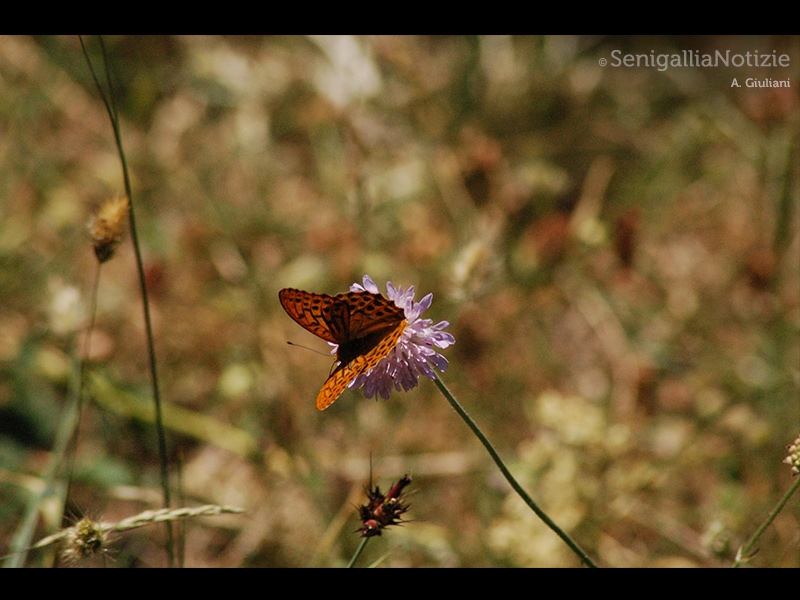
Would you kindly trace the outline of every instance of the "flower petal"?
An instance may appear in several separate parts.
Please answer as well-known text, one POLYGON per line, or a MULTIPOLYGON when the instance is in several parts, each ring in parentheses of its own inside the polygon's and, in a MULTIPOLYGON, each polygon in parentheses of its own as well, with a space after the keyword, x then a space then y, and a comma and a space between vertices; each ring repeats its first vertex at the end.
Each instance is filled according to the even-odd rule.
MULTIPOLYGON (((375 397, 379 394, 385 399, 389 398, 392 389, 408 391, 416 387, 420 374, 433 380, 437 379, 434 368, 443 372, 448 368, 449 362, 433 348, 443 349, 455 343, 455 338, 449 333, 442 331, 449 326, 449 321, 441 321, 434 325, 432 320, 418 317, 432 305, 433 294, 429 293, 418 302, 414 302, 414 285, 406 290, 387 281, 387 297, 404 310, 408 324, 393 350, 369 372, 360 375, 351 382, 350 388, 362 388, 366 397, 375 397)), ((369 276, 365 275, 362 279, 363 285, 353 284, 351 290, 378 293, 378 287, 369 276)))

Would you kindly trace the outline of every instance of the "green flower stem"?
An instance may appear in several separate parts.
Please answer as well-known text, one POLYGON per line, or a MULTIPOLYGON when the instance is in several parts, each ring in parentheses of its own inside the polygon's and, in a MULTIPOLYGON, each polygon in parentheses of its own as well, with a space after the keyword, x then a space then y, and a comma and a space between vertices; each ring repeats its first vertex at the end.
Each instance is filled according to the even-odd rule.
POLYGON ((369 539, 368 537, 363 537, 361 542, 358 548, 351 559, 346 568, 353 568, 356 561, 361 554, 365 547, 369 539))
POLYGON ((564 541, 567 545, 581 560, 585 564, 590 567, 596 568, 597 566, 579 546, 539 508, 516 480, 505 465, 494 448, 477 425, 460 405, 438 376, 434 381, 444 396, 455 410, 467 424, 485 447, 501 471, 512 487, 538 517, 564 541))
POLYGON ((748 542, 738 550, 733 567, 737 568, 743 563, 747 561, 752 555, 753 548, 762 534, 783 508, 789 499, 800 486, 800 477, 798 477, 794 483, 778 503, 770 514, 748 542))

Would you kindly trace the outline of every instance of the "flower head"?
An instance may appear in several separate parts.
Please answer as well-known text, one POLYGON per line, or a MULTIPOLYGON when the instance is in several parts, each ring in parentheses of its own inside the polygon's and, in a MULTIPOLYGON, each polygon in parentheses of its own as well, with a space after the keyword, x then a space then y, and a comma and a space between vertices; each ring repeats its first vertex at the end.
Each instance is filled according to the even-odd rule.
POLYGON ((65 560, 76 562, 81 559, 87 558, 93 555, 102 553, 107 551, 109 538, 107 529, 101 524, 85 517, 67 531, 65 545, 62 555, 65 560))
POLYGON ((404 475, 390 490, 386 495, 381 494, 379 486, 367 490, 368 503, 359 507, 359 514, 362 524, 358 531, 365 537, 379 536, 386 527, 403 523, 401 516, 408 510, 409 505, 402 502, 403 489, 411 483, 411 476, 404 475))
MULTIPOLYGON (((400 287, 395 288, 391 282, 387 282, 388 297, 396 305, 404 310, 407 325, 395 347, 385 358, 369 371, 356 377, 348 387, 353 388, 363 388, 365 396, 369 398, 379 395, 388 400, 393 386, 397 390, 409 391, 416 386, 420 375, 424 375, 433 380, 437 379, 433 367, 443 372, 448 368, 448 360, 436 351, 454 344, 456 338, 443 330, 450 325, 448 321, 442 321, 434 325, 432 319, 421 319, 420 315, 431 306, 433 295, 429 293, 418 302, 414 301, 414 287, 404 290, 400 287)), ((354 292, 364 292, 379 293, 378 287, 369 276, 365 275, 362 280, 363 285, 353 284, 349 289, 354 292)))
POLYGON ((789 453, 783 462, 790 465, 793 475, 800 474, 800 436, 788 447, 789 453))

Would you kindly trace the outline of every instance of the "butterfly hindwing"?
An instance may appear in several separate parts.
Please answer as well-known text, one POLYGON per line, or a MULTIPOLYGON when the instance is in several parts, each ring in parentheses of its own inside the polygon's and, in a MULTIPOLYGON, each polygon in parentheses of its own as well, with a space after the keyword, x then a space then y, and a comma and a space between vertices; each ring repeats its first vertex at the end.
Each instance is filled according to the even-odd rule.
POLYGON ((358 355, 349 362, 341 362, 330 376, 321 389, 316 400, 316 406, 318 410, 323 410, 333 403, 358 375, 365 373, 374 367, 393 350, 406 327, 407 323, 403 320, 395 326, 393 330, 383 337, 378 344, 367 353, 358 355))

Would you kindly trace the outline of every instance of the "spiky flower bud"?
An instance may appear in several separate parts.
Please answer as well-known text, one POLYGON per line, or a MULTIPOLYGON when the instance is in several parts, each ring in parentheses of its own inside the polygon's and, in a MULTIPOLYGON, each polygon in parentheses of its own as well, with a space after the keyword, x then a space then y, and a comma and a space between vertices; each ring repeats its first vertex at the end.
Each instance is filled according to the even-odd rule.
POLYGON ((363 537, 379 536, 386 527, 403 523, 401 516, 408 510, 409 505, 402 502, 403 489, 411 483, 411 476, 404 475, 390 490, 386 495, 382 494, 378 486, 367 490, 368 502, 359 508, 359 513, 362 523, 359 531, 363 537))
POLYGON ((112 257, 121 240, 125 221, 129 210, 129 202, 127 197, 121 196, 106 201, 92 218, 89 224, 89 230, 93 243, 94 251, 99 262, 103 263, 112 257))

